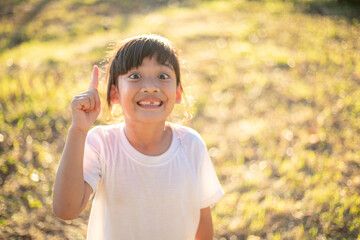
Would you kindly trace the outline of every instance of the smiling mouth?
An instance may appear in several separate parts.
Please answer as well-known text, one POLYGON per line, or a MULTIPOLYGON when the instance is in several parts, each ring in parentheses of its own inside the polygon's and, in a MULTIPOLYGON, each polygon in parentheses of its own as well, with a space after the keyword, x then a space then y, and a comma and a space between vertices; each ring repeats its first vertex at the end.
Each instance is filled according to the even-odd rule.
POLYGON ((158 107, 162 105, 164 103, 161 101, 141 101, 137 102, 138 105, 142 107, 158 107))

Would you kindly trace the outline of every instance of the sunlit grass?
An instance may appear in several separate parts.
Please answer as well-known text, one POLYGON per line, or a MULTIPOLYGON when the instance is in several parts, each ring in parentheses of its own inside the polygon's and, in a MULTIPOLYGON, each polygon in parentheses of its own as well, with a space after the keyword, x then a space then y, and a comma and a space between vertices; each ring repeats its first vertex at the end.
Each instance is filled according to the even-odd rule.
MULTIPOLYGON (((105 2, 97 6, 93 1, 59 1, 47 4, 42 11, 20 29, 27 36, 18 45, 2 49, 0 56, 0 110, 0 177, 2 187, 0 191, 0 236, 50 236, 73 239, 85 238, 88 211, 76 221, 62 222, 51 215, 51 192, 56 169, 71 119, 69 104, 73 96, 87 88, 93 63, 104 67, 104 60, 110 44, 135 34, 154 33, 170 38, 182 51, 181 56, 185 60, 183 76, 186 91, 192 98, 194 118, 189 124, 200 132, 206 143, 220 180, 227 194, 212 208, 216 239, 355 239, 359 236, 360 218, 360 198, 357 190, 360 186, 359 128, 360 96, 359 84, 360 74, 359 23, 338 17, 304 14, 295 3, 279 1, 210 1, 191 7, 172 5, 144 13, 140 12, 121 14, 115 4, 110 15, 111 4, 105 2), (67 11, 73 8, 78 11, 67 11)), ((2 18, 3 27, 0 34, 14 32, 16 21, 2 18)), ((2 38, 0 44, 9 43, 10 38, 2 38)), ((19 17, 27 15, 24 7, 19 13, 19 17)), ((40 1, 33 1, 34 6, 40 1)))

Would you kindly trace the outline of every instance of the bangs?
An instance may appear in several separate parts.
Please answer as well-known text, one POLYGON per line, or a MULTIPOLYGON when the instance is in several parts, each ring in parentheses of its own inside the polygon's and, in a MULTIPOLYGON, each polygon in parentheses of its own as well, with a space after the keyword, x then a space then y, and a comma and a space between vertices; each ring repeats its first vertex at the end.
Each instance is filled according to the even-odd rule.
POLYGON ((170 44, 168 40, 158 36, 143 36, 125 41, 118 51, 113 63, 118 66, 114 66, 117 71, 114 75, 121 75, 125 74, 129 71, 134 68, 138 68, 142 63, 144 58, 150 57, 148 58, 156 57, 157 62, 160 64, 170 64, 173 68, 176 74, 179 70, 179 64, 177 59, 177 55, 174 49, 170 44))

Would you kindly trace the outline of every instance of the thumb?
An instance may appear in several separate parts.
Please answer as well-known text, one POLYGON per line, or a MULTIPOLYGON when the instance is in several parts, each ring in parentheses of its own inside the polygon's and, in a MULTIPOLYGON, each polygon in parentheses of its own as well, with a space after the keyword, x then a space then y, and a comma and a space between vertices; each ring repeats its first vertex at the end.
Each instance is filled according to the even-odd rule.
POLYGON ((98 88, 99 80, 99 76, 98 78, 99 73, 98 66, 96 65, 94 65, 92 77, 92 80, 90 84, 88 89, 92 89, 93 88, 97 89, 98 88))

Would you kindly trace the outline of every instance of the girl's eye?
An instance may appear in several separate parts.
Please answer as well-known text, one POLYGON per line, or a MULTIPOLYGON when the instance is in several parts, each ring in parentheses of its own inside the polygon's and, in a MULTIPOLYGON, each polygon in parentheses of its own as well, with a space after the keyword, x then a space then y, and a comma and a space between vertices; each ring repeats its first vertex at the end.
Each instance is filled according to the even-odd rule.
POLYGON ((134 79, 140 79, 141 77, 139 74, 135 73, 133 75, 132 73, 129 77, 129 78, 134 79))
POLYGON ((169 79, 170 78, 168 74, 160 74, 159 77, 161 79, 169 79))

